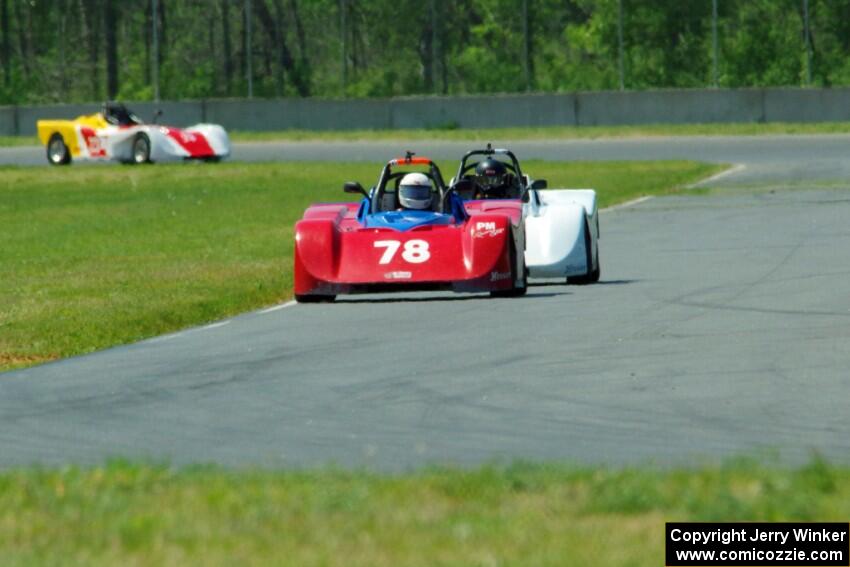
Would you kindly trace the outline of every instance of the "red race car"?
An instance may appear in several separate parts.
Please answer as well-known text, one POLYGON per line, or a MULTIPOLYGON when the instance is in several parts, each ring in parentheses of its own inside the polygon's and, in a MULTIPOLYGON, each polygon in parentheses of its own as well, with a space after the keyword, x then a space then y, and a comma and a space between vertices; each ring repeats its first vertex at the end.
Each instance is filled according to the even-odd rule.
POLYGON ((344 183, 344 192, 362 194, 363 198, 359 203, 316 204, 308 208, 295 227, 294 278, 295 299, 299 302, 333 301, 338 294, 370 292, 451 290, 458 292, 489 292, 494 296, 520 296, 526 293, 525 239, 521 200, 478 201, 467 206, 454 190, 446 186, 436 164, 432 160, 409 153, 406 157, 390 160, 382 170, 376 185, 368 192, 357 182, 344 183))

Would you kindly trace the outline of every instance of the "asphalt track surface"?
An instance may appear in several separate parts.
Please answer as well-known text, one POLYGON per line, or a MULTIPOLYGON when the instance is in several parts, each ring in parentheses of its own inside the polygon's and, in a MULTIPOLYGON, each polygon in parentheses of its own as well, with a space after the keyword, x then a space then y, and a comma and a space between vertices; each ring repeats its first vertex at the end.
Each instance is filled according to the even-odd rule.
MULTIPOLYGON (((772 139, 749 139, 750 148, 725 161, 726 150, 707 139, 704 159, 747 165, 708 184, 746 186, 705 195, 666 196, 602 214, 602 283, 583 287, 537 282, 525 298, 509 299, 440 294, 350 296, 332 305, 282 306, 139 343, 0 376, 0 466, 101 462, 108 457, 130 457, 177 463, 218 462, 226 465, 311 466, 331 463, 393 471, 436 463, 465 465, 522 458, 587 463, 691 464, 737 454, 765 451, 789 463, 803 462, 815 451, 839 462, 850 461, 850 225, 850 170, 837 149, 822 152, 794 141, 784 159, 773 155, 772 139)), ((621 142, 600 143, 595 158, 646 159, 643 148, 621 142)), ((668 140, 665 153, 681 152, 688 144, 668 140)), ((576 149, 568 158, 585 159, 576 149)))
MULTIPOLYGON (((719 163, 738 164, 747 166, 731 178, 736 184, 806 182, 819 179, 850 179, 850 135, 787 135, 752 137, 745 136, 689 137, 655 137, 618 139, 526 141, 481 140, 479 147, 490 141, 495 145, 512 148, 521 159, 572 160, 644 160, 687 159, 719 163)), ((281 161, 374 161, 377 165, 408 150, 437 159, 456 159, 475 145, 468 142, 396 142, 388 141, 326 142, 299 142, 234 143, 231 160, 243 162, 281 161)), ((0 165, 47 166, 44 150, 39 147, 0 148, 0 165)))

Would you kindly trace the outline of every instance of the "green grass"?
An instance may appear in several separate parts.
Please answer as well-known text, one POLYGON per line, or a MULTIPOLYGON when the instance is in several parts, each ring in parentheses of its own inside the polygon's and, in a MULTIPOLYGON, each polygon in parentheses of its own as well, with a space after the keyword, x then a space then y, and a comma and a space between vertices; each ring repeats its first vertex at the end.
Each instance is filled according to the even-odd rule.
MULTIPOLYGON (((234 130, 229 132, 232 142, 304 141, 335 141, 386 140, 411 141, 436 140, 488 142, 530 140, 624 138, 674 136, 746 136, 792 134, 850 134, 850 122, 827 122, 823 123, 729 123, 707 124, 664 124, 572 127, 565 126, 474 129, 452 128, 375 130, 339 130, 335 131, 293 130, 259 132, 234 130)), ((40 144, 35 137, 7 137, 0 137, 0 146, 28 146, 40 144)))
MULTIPOLYGON (((292 226, 311 202, 349 200, 340 187, 345 180, 360 180, 367 186, 375 181, 380 164, 284 163, 132 167, 0 168, 0 371, 146 338, 285 300, 291 296, 292 226)), ((594 187, 599 189, 603 206, 645 194, 665 193, 719 169, 713 166, 689 162, 627 163, 557 163, 527 162, 526 167, 535 177, 548 178, 551 186, 594 187)))
POLYGON ((34 136, 0 136, 0 147, 32 146, 40 145, 38 138, 34 136))
POLYGON ((4 566, 31 565, 157 565, 429 566, 452 565, 551 566, 572 565, 663 566, 664 521, 846 521, 850 514, 850 469, 832 467, 818 460, 798 470, 786 470, 740 461, 693 470, 610 469, 521 464, 467 470, 429 470, 397 476, 337 471, 233 471, 214 468, 175 469, 116 463, 101 468, 9 471, 0 473, 0 554, 4 566))
POLYGON ((249 132, 235 131, 230 133, 233 140, 239 142, 254 142, 288 140, 292 141, 369 140, 447 140, 487 142, 530 140, 620 138, 675 136, 745 136, 791 134, 829 134, 850 133, 850 122, 830 122, 826 123, 740 123, 718 124, 666 124, 570 127, 565 126, 543 127, 523 127, 480 129, 412 129, 378 130, 326 131, 295 130, 271 132, 249 132))

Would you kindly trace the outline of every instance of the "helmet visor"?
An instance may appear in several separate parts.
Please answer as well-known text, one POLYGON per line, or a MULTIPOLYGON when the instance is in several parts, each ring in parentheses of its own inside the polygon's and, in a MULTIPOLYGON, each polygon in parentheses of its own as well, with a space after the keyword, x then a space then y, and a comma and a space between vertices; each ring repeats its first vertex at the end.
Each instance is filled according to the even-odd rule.
POLYGON ((423 200, 430 199, 430 187, 418 185, 402 185, 400 188, 400 195, 407 198, 415 200, 423 200))
POLYGON ((431 204, 431 192, 430 187, 419 185, 401 185, 399 189, 399 199, 402 206, 406 208, 421 209, 428 208, 431 204))
POLYGON ((486 174, 479 177, 479 183, 485 187, 495 187, 501 184, 501 175, 486 175, 486 174))

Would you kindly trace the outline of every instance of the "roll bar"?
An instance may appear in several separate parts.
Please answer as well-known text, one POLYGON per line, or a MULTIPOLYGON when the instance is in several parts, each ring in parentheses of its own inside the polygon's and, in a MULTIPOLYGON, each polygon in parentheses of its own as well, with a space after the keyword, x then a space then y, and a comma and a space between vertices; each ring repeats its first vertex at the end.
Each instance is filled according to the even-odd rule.
POLYGON ((519 162, 513 152, 507 149, 499 148, 493 148, 490 142, 485 149, 472 150, 463 155, 456 177, 455 175, 455 181, 459 181, 467 168, 467 162, 470 157, 478 155, 484 156, 501 155, 506 155, 511 159, 514 172, 521 185, 523 194, 528 189, 525 178, 522 173, 519 162))
POLYGON ((436 183, 440 195, 441 207, 445 206, 444 205, 447 189, 438 166, 430 158, 424 157, 415 157, 415 152, 407 151, 405 156, 392 159, 386 164, 382 170, 377 183, 374 196, 371 200, 370 207, 370 212, 373 213, 377 212, 378 204, 381 201, 388 179, 392 173, 392 167, 419 165, 427 165, 429 168, 429 172, 436 183))

